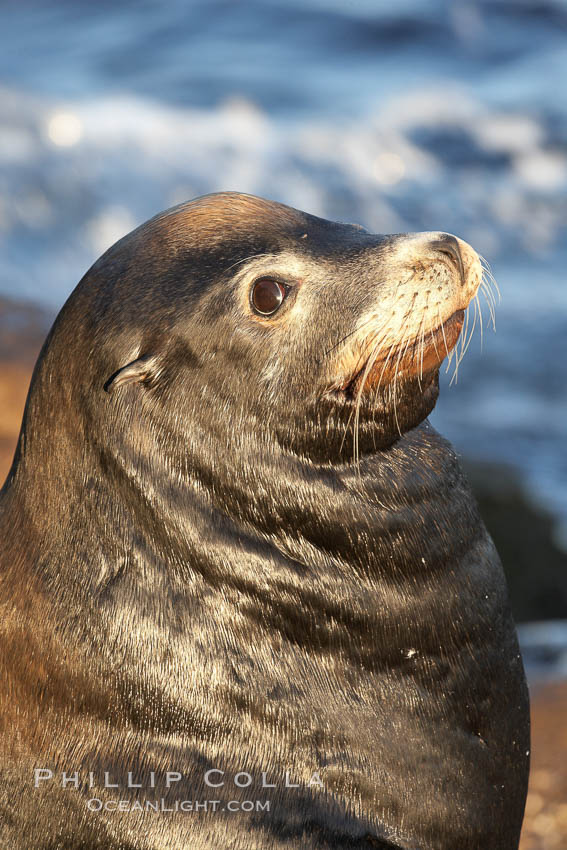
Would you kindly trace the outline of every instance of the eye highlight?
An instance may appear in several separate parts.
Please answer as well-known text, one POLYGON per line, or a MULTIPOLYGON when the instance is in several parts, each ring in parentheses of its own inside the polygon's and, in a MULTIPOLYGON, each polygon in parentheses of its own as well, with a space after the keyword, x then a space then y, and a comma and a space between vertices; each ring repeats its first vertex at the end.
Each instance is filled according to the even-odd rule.
POLYGON ((265 316, 273 315, 279 308, 283 302, 289 290, 286 286, 271 278, 261 278, 253 284, 250 295, 250 301, 255 311, 259 314, 265 316))

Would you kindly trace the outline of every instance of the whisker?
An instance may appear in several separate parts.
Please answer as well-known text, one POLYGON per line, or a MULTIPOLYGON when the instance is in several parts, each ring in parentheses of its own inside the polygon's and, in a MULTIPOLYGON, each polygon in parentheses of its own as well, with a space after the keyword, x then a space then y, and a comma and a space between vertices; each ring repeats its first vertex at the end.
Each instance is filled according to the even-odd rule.
POLYGON ((421 330, 420 353, 420 379, 424 378, 423 377, 423 360, 425 344, 425 322, 424 322, 421 330))
POLYGON ((463 353, 465 342, 469 327, 470 311, 467 309, 465 313, 465 319, 459 342, 461 348, 455 347, 455 369, 449 384, 450 387, 453 382, 458 383, 458 372, 463 353))
POLYGON ((263 252, 245 257, 238 260, 229 266, 225 271, 228 271, 233 268, 237 265, 241 264, 249 260, 254 259, 265 256, 271 256, 267 252, 263 252))
POLYGON ((482 315, 482 311, 479 297, 477 292, 475 296, 475 303, 478 304, 479 315, 480 337, 481 337, 480 344, 480 349, 482 353, 483 349, 483 330, 482 315))
MULTIPOLYGON (((350 423, 354 414, 355 420, 353 427, 353 446, 355 457, 358 451, 358 419, 362 393, 362 389, 366 380, 368 373, 376 361, 383 339, 383 332, 387 326, 390 317, 387 317, 378 328, 376 332, 376 337, 373 344, 372 350, 368 359, 362 380, 362 383, 359 389, 354 410, 351 411, 348 419, 345 428, 339 451, 342 451, 350 423)), ((364 356, 368 347, 360 353, 359 362, 364 356)), ((358 330, 365 326, 369 322, 365 322, 358 330)), ((354 368, 355 375, 358 368, 354 368)))
POLYGON ((433 332, 431 329, 430 334, 433 344, 433 346, 435 350, 436 355, 439 359, 439 351, 438 351, 435 339, 433 332))
MULTIPOLYGON (((405 357, 407 350, 408 347, 412 339, 412 337, 409 329, 408 327, 407 340, 405 346, 402 353, 402 362, 405 357)), ((406 337, 405 335, 402 340, 402 344, 403 346, 403 341, 406 337)))
MULTIPOLYGON (((393 394, 394 416, 395 421, 398 432, 401 437, 402 434, 401 429, 399 423, 397 412, 397 383, 399 366, 402 359, 402 348, 400 347, 396 363, 393 385, 393 394)), ((407 349, 407 342, 406 347, 407 349)))
POLYGON ((455 348, 455 369, 449 385, 451 385, 453 381, 458 382, 458 371, 462 356, 462 352, 464 347, 464 342, 468 331, 469 321, 469 310, 466 309, 464 323, 459 342, 460 344, 460 352, 457 346, 455 348))
POLYGON ((490 316, 487 322, 487 327, 491 323, 494 331, 496 330, 495 321, 495 309, 493 301, 491 299, 491 293, 486 289, 482 283, 481 284, 480 290, 484 296, 489 310, 490 316))
POLYGON ((496 312, 497 305, 501 303, 501 298, 498 294, 498 299, 495 293, 495 285, 492 281, 488 280, 485 283, 484 291, 489 294, 493 305, 494 311, 496 312))
MULTIPOLYGON (((421 361, 421 368, 419 373, 417 369, 420 357, 420 346, 425 323, 426 314, 424 310, 418 330, 414 337, 415 343, 415 352, 416 374, 420 391, 422 390, 422 358, 421 361)), ((421 357, 423 357, 423 353, 421 351, 421 357)))
POLYGON ((478 255, 481 262, 481 265, 485 274, 495 288, 498 295, 498 301, 501 302, 501 294, 497 283, 491 269, 490 265, 486 259, 482 255, 478 255))
POLYGON ((364 323, 353 330, 344 336, 336 343, 324 352, 322 356, 322 360, 318 361, 319 363, 330 353, 352 336, 360 332, 375 320, 374 316, 370 316, 364 323))
MULTIPOLYGON (((358 453, 358 420, 361 401, 362 390, 370 370, 376 361, 383 339, 384 332, 387 327, 390 317, 388 316, 377 329, 371 351, 359 389, 354 409, 350 413, 345 428, 339 451, 341 452, 354 414, 355 420, 353 427, 353 446, 355 458, 358 453)), ((366 346, 359 354, 358 362, 363 358, 369 346, 366 346)), ((373 317, 357 329, 359 331, 369 323, 369 321, 374 321, 373 317)), ((356 374, 358 367, 358 363, 352 373, 356 374)))
POLYGON ((353 440, 354 448, 354 461, 357 466, 359 463, 359 437, 360 415, 360 408, 364 387, 369 374, 377 358, 380 348, 380 339, 374 345, 372 352, 367 362, 357 393, 355 412, 353 440))
MULTIPOLYGON (((480 287, 484 293, 486 298, 491 302, 494 312, 495 312, 497 301, 495 293, 497 289, 497 285, 492 274, 483 269, 483 275, 481 280, 480 287)), ((499 291, 498 294, 498 302, 500 303, 501 299, 499 291)))
POLYGON ((451 380, 450 385, 454 382, 458 384, 458 370, 473 337, 476 325, 478 313, 476 298, 473 304, 474 304, 474 318, 471 326, 469 319, 470 311, 470 305, 466 312, 466 323, 464 331, 462 335, 462 343, 460 352, 456 361, 455 371, 451 380))
POLYGON ((470 305, 466 312, 467 318, 467 324, 466 333, 463 338, 462 343, 461 350, 459 354, 459 366, 464 357, 469 344, 473 336, 476 325, 477 317, 477 308, 475 302, 474 307, 474 314, 472 324, 470 321, 470 305))
MULTIPOLYGON (((392 353, 396 345, 396 341, 394 341, 390 347, 388 354, 383 364, 378 380, 375 391, 378 392, 392 353)), ((358 441, 359 419, 359 413, 361 401, 362 391, 364 384, 363 382, 359 390, 359 394, 357 400, 357 405, 355 421, 356 440, 357 452, 358 450, 358 441)), ((358 457, 354 462, 358 463, 358 457)))
POLYGON ((441 326, 442 333, 447 357, 449 356, 449 351, 445 332, 443 323, 441 317, 440 309, 438 309, 438 315, 441 326))
POLYGON ((484 277, 483 277, 481 281, 480 286, 481 290, 485 292, 487 296, 493 305, 496 306, 496 300, 490 280, 484 277))

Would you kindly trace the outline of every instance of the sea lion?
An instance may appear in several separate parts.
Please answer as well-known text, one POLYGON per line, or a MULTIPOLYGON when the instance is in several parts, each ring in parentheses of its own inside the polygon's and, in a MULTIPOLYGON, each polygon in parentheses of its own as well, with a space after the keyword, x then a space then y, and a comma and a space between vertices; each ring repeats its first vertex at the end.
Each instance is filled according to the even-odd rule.
POLYGON ((459 339, 467 306, 482 284, 482 268, 474 249, 447 233, 376 235, 356 226, 330 222, 254 196, 225 193, 200 198, 159 215, 117 243, 96 262, 64 305, 46 341, 34 372, 15 459, 0 499, 2 634, 2 727, 1 844, 7 848, 130 848, 236 848, 401 848, 409 850, 513 850, 518 844, 527 785, 529 740, 527 689, 501 567, 451 446, 427 423, 438 394, 438 367, 459 339))

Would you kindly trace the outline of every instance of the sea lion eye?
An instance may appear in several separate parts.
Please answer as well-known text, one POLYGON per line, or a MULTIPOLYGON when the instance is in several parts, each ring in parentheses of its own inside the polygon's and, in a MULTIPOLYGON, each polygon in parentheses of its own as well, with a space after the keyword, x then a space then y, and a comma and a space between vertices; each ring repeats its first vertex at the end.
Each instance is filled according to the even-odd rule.
POLYGON ((256 281, 253 286, 251 292, 251 302, 253 307, 256 312, 262 315, 273 315, 281 305, 288 291, 284 285, 273 279, 267 278, 263 278, 256 281))

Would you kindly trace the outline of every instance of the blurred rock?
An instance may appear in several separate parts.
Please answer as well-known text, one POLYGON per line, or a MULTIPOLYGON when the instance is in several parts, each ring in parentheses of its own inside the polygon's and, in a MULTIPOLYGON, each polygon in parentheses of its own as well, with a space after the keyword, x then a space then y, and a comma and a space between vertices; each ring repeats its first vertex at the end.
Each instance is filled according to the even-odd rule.
POLYGON ((1 364, 16 363, 25 368, 33 366, 46 335, 53 320, 53 315, 31 302, 14 300, 0 295, 0 360, 1 364))
POLYGON ((501 557, 508 581, 513 612, 517 622, 540 620, 559 620, 567 618, 567 553, 560 548, 554 539, 554 520, 544 509, 534 504, 527 495, 519 475, 514 469, 506 465, 480 462, 464 461, 465 470, 480 506, 481 513, 501 557))
POLYGON ((22 416, 33 366, 49 328, 53 317, 33 304, 0 298, 0 486, 4 481, 11 464, 20 428, 22 416))

